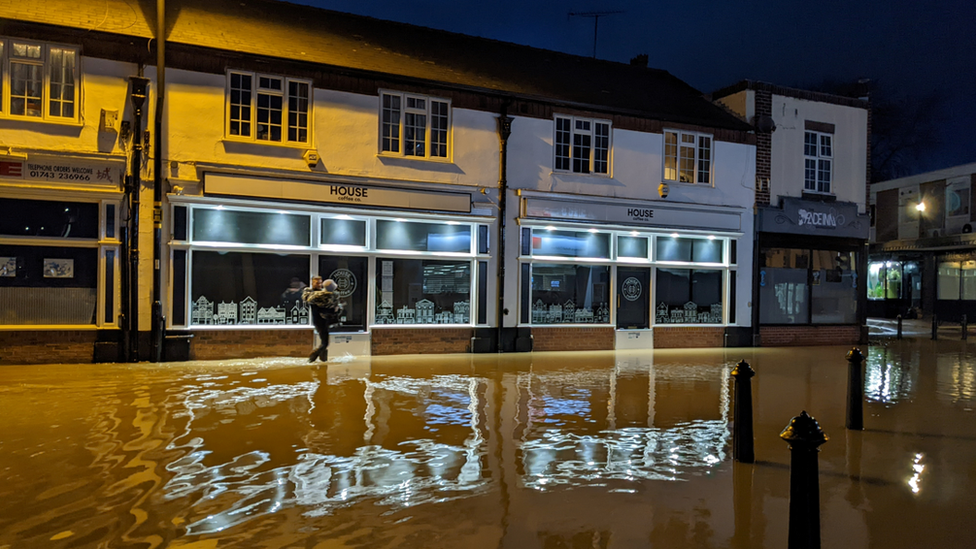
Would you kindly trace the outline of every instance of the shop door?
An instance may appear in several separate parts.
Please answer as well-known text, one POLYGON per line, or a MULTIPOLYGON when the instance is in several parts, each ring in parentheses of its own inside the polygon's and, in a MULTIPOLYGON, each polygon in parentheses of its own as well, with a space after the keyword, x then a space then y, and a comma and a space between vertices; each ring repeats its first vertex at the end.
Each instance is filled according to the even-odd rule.
POLYGON ((650 268, 633 268, 617 267, 617 329, 649 329, 650 295, 650 268))

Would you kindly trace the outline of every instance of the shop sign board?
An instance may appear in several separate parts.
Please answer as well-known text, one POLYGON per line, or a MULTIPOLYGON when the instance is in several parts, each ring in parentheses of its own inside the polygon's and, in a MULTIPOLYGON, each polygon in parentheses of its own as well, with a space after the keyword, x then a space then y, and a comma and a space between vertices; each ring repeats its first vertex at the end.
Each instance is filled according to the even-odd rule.
POLYGON ((858 204, 846 202, 823 202, 783 197, 782 208, 762 208, 759 213, 759 231, 766 232, 860 238, 868 238, 869 220, 867 215, 858 213, 858 204))
POLYGON ((209 195, 238 196, 308 202, 317 202, 343 205, 457 212, 471 213, 471 199, 469 194, 437 191, 427 191, 335 182, 279 179, 225 174, 207 173, 204 177, 204 193, 209 195))
POLYGON ((566 201, 532 197, 525 197, 523 208, 523 216, 529 218, 575 221, 585 221, 626 225, 657 226, 655 227, 737 231, 741 229, 741 218, 743 211, 703 207, 667 205, 649 205, 645 203, 628 203, 627 199, 616 203, 566 201))
POLYGON ((8 156, 0 156, 0 180, 12 180, 17 182, 38 183, 56 186, 70 185, 75 186, 117 187, 121 184, 125 166, 124 159, 107 158, 103 159, 52 155, 37 155, 31 154, 26 157, 8 156))

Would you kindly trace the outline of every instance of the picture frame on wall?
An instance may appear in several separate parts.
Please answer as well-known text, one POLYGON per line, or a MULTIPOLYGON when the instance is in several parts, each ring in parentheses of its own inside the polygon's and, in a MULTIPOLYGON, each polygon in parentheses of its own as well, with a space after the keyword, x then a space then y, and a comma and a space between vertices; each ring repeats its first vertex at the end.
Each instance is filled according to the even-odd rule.
POLYGON ((43 261, 43 278, 74 278, 74 260, 63 258, 45 258, 43 261))
POLYGON ((17 265, 17 257, 0 257, 0 277, 8 278, 12 278, 16 277, 17 265))

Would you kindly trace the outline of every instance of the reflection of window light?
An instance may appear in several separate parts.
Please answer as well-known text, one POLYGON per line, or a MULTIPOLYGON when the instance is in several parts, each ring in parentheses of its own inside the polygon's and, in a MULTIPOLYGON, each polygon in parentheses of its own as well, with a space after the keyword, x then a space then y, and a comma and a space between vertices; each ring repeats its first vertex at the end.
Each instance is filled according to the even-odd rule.
POLYGON ((594 228, 590 228, 589 230, 588 228, 588 232, 593 233, 597 233, 598 231, 598 230, 594 228))
POLYGON ((679 238, 680 235, 677 233, 672 233, 670 236, 673 238, 679 238))
POLYGON ((556 230, 556 227, 552 226, 547 226, 546 225, 545 230, 549 231, 553 231, 556 230))
POLYGON ((460 222, 454 221, 447 221, 447 225, 458 225, 459 223, 460 222))
POLYGON ((923 457, 923 453, 917 453, 914 458, 912 467, 913 471, 913 476, 908 481, 913 493, 917 495, 920 491, 920 476, 926 466, 920 463, 923 457))
POLYGON ((354 219, 350 216, 345 214, 341 214, 334 217, 334 219, 345 220, 351 220, 354 219))
POLYGON ((706 238, 708 238, 708 240, 714 240, 716 237, 714 235, 710 235, 706 238))
POLYGON ((403 218, 395 218, 394 221, 399 222, 406 222, 407 220, 403 218))
POLYGON ((633 237, 639 236, 639 233, 636 231, 631 231, 630 234, 630 236, 635 236, 633 237))

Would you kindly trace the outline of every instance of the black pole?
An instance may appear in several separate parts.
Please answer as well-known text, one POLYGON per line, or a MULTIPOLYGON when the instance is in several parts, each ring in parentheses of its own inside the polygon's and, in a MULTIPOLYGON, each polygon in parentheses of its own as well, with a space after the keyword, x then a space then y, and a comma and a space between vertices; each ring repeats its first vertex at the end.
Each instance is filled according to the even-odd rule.
POLYGON ((961 339, 963 340, 968 340, 968 323, 967 314, 962 314, 961 325, 962 330, 961 339))
POLYGON ((897 320, 897 339, 900 340, 903 338, 903 320, 901 315, 900 314, 896 316, 897 320))
POLYGON ((804 411, 798 416, 794 418, 779 436, 790 445, 791 454, 788 549, 820 549, 820 511, 818 454, 820 445, 826 442, 828 438, 815 420, 804 411))
POLYGON ((147 96, 149 80, 142 76, 142 66, 140 65, 139 75, 130 77, 131 91, 130 97, 133 107, 133 145, 132 162, 128 193, 129 193, 129 225, 128 230, 129 284, 128 321, 129 353, 125 360, 131 362, 138 362, 140 353, 139 336, 139 290, 139 213, 141 205, 141 179, 143 142, 142 121, 143 109, 147 96))
POLYGON ((500 352, 504 350, 502 333, 504 329, 505 320, 508 310, 505 306, 505 266, 507 215, 507 160, 508 140, 511 134, 512 118, 507 115, 507 102, 503 102, 498 119, 498 127, 500 143, 499 186, 499 230, 498 249, 496 257, 498 273, 498 302, 496 314, 497 322, 496 351, 500 352))
POLYGON ((853 348, 847 355, 848 365, 849 363, 848 374, 847 412, 846 425, 847 429, 854 430, 863 430, 863 374, 862 365, 864 357, 858 348, 853 348))
POLYGON ((938 340, 938 325, 937 316, 933 313, 932 322, 932 326, 931 331, 932 329, 931 340, 938 340))
POLYGON ((746 361, 742 360, 735 367, 730 374, 734 379, 733 438, 733 459, 745 463, 754 463, 754 442, 751 379, 756 373, 746 361))
POLYGON ((162 125, 164 96, 165 56, 165 0, 156 0, 157 20, 156 37, 157 59, 156 67, 157 88, 154 118, 153 177, 153 290, 151 338, 152 340, 150 361, 161 362, 165 321, 162 311, 161 297, 162 289, 161 261, 162 247, 162 210, 161 206, 163 177, 162 170, 162 125))

